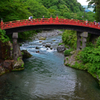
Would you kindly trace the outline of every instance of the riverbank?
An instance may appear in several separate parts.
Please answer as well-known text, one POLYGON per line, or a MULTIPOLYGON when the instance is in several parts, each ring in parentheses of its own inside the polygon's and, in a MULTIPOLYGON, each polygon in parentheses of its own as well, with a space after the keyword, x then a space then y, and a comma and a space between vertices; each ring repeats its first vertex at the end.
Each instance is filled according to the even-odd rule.
POLYGON ((73 54, 69 56, 65 57, 64 62, 65 65, 70 67, 73 68, 85 71, 92 75, 97 81, 98 79, 99 87, 100 85, 100 80, 99 76, 95 73, 92 73, 89 69, 87 65, 83 64, 81 60, 79 60, 78 56, 80 56, 80 54, 81 50, 77 50, 73 51, 73 54))

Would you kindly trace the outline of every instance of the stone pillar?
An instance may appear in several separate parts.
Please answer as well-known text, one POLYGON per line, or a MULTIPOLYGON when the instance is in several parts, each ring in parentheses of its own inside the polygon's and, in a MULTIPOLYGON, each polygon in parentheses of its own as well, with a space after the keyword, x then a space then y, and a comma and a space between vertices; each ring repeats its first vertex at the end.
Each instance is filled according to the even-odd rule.
POLYGON ((82 32, 84 33, 77 32, 77 50, 78 50, 82 49, 86 47, 86 43, 88 35, 88 32, 82 32))
POLYGON ((88 36, 88 32, 84 32, 81 34, 82 40, 82 49, 86 47, 87 38, 88 36))
POLYGON ((18 34, 17 32, 14 32, 12 36, 13 40, 13 59, 17 61, 18 55, 18 47, 16 46, 18 46, 17 42, 18 34))
POLYGON ((81 42, 81 36, 80 35, 81 33, 77 31, 77 50, 80 50, 81 42))

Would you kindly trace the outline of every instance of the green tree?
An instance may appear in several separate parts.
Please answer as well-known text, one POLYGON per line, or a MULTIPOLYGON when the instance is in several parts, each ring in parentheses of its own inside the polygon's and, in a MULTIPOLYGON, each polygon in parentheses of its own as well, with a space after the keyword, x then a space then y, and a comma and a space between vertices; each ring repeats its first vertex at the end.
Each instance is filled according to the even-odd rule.
POLYGON ((100 0, 88 0, 86 1, 90 1, 89 2, 88 6, 93 5, 95 9, 93 10, 97 13, 95 13, 95 17, 96 21, 100 22, 100 0))
POLYGON ((7 36, 5 31, 0 29, 0 41, 4 43, 5 42, 9 41, 9 37, 7 36))
POLYGON ((62 39, 64 44, 65 42, 65 45, 69 45, 71 48, 76 49, 76 44, 77 38, 76 31, 68 30, 66 30, 62 35, 62 39))
POLYGON ((28 0, 26 1, 28 8, 28 9, 32 14, 35 18, 42 18, 43 14, 45 17, 50 17, 50 14, 47 8, 46 8, 40 3, 35 0, 28 0))
POLYGON ((16 20, 25 19, 29 17, 27 16, 31 13, 28 11, 26 4, 25 6, 25 3, 24 3, 19 0, 10 0, 2 1, 0 0, 0 18, 3 18, 4 21, 9 21, 16 20))

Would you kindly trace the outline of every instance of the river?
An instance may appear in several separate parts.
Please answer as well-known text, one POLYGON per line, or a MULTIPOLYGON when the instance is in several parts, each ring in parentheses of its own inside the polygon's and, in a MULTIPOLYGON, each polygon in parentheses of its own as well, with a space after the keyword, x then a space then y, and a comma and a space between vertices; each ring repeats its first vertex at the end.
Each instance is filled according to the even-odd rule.
POLYGON ((45 40, 39 41, 41 40, 36 39, 30 42, 26 42, 22 44, 21 49, 28 50, 32 55, 32 57, 28 59, 24 59, 25 65, 25 70, 17 72, 13 72, 5 74, 0 77, 0 100, 100 100, 100 89, 97 81, 89 74, 87 72, 74 69, 71 68, 64 65, 64 56, 62 53, 58 53, 56 49, 57 46, 60 41, 61 43, 61 35, 57 35, 59 36, 55 36, 49 37, 45 40), (49 43, 51 44, 53 49, 51 50, 49 47, 48 49, 44 46, 43 45, 47 43, 49 43), (40 49, 36 49, 37 46, 40 49), (39 51, 39 53, 36 53, 36 51, 39 51))

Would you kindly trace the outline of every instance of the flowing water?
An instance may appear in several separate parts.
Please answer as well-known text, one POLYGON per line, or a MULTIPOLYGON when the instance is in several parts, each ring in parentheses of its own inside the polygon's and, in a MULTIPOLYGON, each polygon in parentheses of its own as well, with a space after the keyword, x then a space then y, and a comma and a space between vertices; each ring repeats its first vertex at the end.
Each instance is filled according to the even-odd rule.
POLYGON ((25 70, 17 72, 13 72, 5 74, 0 77, 0 100, 100 100, 100 89, 96 80, 89 74, 84 71, 73 69, 64 65, 64 56, 62 53, 58 53, 56 49, 56 48, 58 44, 61 40, 61 36, 53 36, 48 38, 45 40, 41 40, 43 41, 37 40, 37 39, 31 42, 22 43, 24 44, 21 47, 21 49, 28 50, 32 55, 32 57, 24 60, 25 64, 25 70), (46 43, 50 43, 51 44, 53 49, 47 48, 44 46, 46 43), (40 49, 36 49, 37 46, 40 49), (39 53, 36 53, 36 51, 39 51, 39 53))

